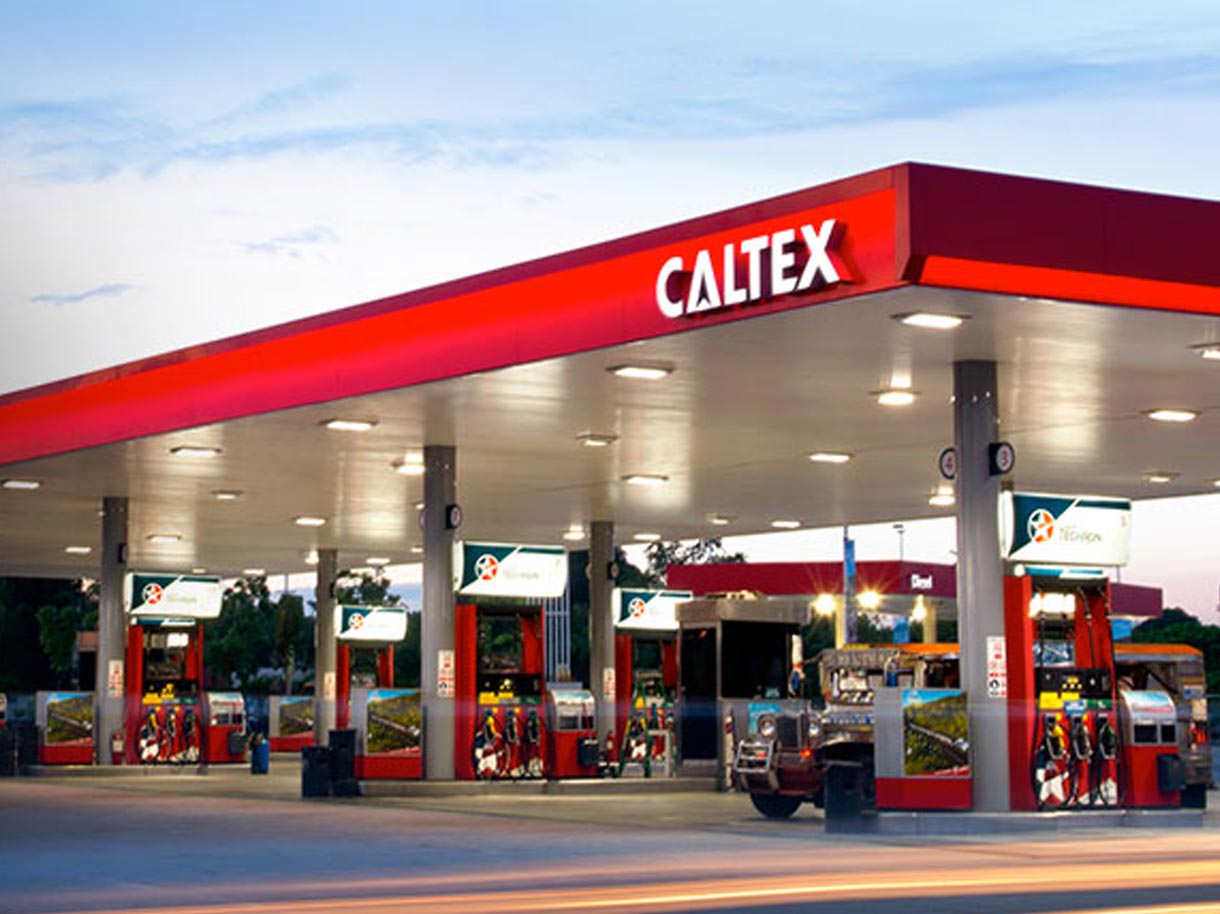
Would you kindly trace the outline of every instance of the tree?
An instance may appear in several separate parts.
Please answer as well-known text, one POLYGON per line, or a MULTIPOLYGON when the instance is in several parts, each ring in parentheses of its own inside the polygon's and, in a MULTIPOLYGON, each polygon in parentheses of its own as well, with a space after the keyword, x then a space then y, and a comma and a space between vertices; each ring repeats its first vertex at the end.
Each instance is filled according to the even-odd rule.
POLYGON ((740 563, 746 562, 745 555, 740 552, 731 553, 726 551, 720 538, 709 538, 690 541, 659 542, 650 543, 646 550, 648 562, 647 576, 653 586, 665 586, 667 569, 670 564, 685 565, 691 564, 740 563))
POLYGON ((55 671, 49 654, 43 650, 42 629, 38 616, 41 607, 75 607, 79 613, 76 621, 68 623, 73 641, 78 627, 92 611, 95 625, 96 612, 87 593, 82 593, 80 580, 58 580, 26 578, 2 578, 0 582, 0 691, 32 691, 56 686, 62 679, 62 674, 55 671))
POLYGON ((266 691, 270 684, 260 677, 260 670, 276 667, 276 608, 272 601, 265 577, 239 578, 223 593, 220 617, 204 623, 205 665, 212 675, 227 684, 235 683, 244 691, 266 691))
POLYGON ((76 651, 76 640, 81 614, 79 606, 70 604, 49 604, 41 607, 36 614, 39 631, 39 643, 55 676, 55 685, 60 688, 68 684, 69 676, 75 665, 76 651))
POLYGON ((275 653, 284 671, 284 694, 292 695, 298 655, 301 650, 302 636, 306 630, 303 598, 284 591, 275 605, 275 629, 274 633, 275 653))

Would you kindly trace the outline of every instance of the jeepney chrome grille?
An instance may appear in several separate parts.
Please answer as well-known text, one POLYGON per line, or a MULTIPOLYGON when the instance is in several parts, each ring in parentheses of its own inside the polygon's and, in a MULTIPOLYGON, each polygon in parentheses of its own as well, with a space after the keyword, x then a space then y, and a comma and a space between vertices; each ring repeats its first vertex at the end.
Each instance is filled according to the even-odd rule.
POLYGON ((776 719, 777 738, 780 746, 786 749, 797 749, 800 745, 800 717, 796 715, 781 715, 776 719))

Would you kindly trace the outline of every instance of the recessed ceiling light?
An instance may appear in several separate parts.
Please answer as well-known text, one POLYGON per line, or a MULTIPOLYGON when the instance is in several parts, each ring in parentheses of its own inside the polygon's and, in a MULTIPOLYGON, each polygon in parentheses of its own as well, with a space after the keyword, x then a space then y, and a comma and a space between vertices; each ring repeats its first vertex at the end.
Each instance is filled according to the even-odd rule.
POLYGON ((410 552, 414 554, 422 554, 424 550, 422 545, 411 545, 410 548, 410 552))
POLYGON ((563 539, 566 541, 583 541, 586 536, 585 532, 582 528, 576 527, 572 527, 563 533, 563 539))
POLYGON ((658 487, 668 483, 668 477, 663 475, 639 474, 622 476, 623 481, 631 485, 646 487, 658 487))
POLYGON ((324 526, 327 522, 326 518, 315 516, 297 516, 293 521, 295 525, 306 527, 319 527, 324 526))
POLYGON ((904 406, 912 404, 915 400, 917 395, 914 391, 906 388, 893 388, 885 390, 876 391, 872 394, 876 397, 878 404, 886 406, 904 406))
POLYGON ((225 501, 234 501, 239 499, 243 493, 239 490, 215 490, 211 493, 216 500, 225 501))
POLYGON ((577 436, 577 439, 583 446, 593 448, 602 448, 610 446, 617 440, 617 436, 609 434, 601 434, 590 432, 585 432, 577 436))
POLYGON ((317 550, 313 548, 306 556, 304 560, 307 565, 313 566, 319 564, 319 558, 317 550))
POLYGON ((920 328, 944 330, 953 329, 961 325, 964 319, 962 316, 942 313, 917 312, 905 314, 894 315, 895 319, 907 325, 920 328))
POLYGON ((377 423, 371 420, 360 420, 335 418, 327 420, 322 423, 325 428, 338 431, 359 432, 367 431, 374 427, 377 423))
POLYGON ((634 534, 633 538, 638 541, 645 542, 655 542, 661 540, 661 534, 653 532, 642 532, 634 534))
POLYGON ((1209 360, 1220 360, 1220 343, 1211 343, 1197 344, 1191 348, 1203 358, 1209 360))
POLYGON ((3 488, 13 490, 35 490, 41 487, 41 482, 36 480, 22 479, 5 479, 2 484, 3 488))
POLYGON ((1143 474, 1143 481, 1154 484, 1166 484, 1174 481, 1179 475, 1179 473, 1170 471, 1151 471, 1143 474))
POLYGON ((1148 411, 1144 414, 1149 418, 1155 421, 1171 423, 1187 423, 1193 421, 1198 417, 1198 413, 1192 410, 1164 408, 1148 411))
POLYGON ((609 367, 608 371, 616 376, 625 378, 647 380, 659 380, 671 374, 674 370, 672 366, 656 364, 625 364, 609 367))
POLYGON ((953 506, 955 503, 955 493, 952 485, 943 483, 938 485, 936 491, 929 499, 929 505, 939 507, 953 506))
POLYGON ((843 464, 848 462, 852 459, 852 455, 848 453, 828 452, 817 452, 809 454, 809 459, 813 462, 835 464, 843 464))
POLYGON ((791 519, 777 519, 772 521, 771 522, 771 527, 778 529, 787 529, 785 530, 797 529, 801 526, 801 522, 799 520, 791 519))
POLYGON ((395 471, 402 475, 411 476, 420 476, 425 474, 425 466, 422 455, 418 454, 408 454, 403 459, 398 461, 393 464, 395 471))
POLYGON ((389 565, 391 561, 390 557, 377 556, 366 558, 366 564, 373 567, 383 567, 389 565))
POLYGON ((65 553, 76 555, 85 555, 90 554, 92 550, 92 546, 86 546, 70 545, 64 548, 65 553))
POLYGON ((1220 478, 1213 480, 1213 483, 1212 483, 1214 487, 1220 488, 1220 478))
POLYGON ((155 544, 169 544, 179 542, 182 538, 180 534, 160 533, 155 533, 147 536, 147 542, 155 544))
POLYGON ((708 523, 719 526, 729 525, 733 521, 733 516, 718 514, 711 514, 706 517, 708 523))
POLYGON ((170 449, 170 453, 176 456, 192 458, 212 458, 218 456, 221 452, 220 448, 204 446, 177 446, 170 449))
POLYGON ((262 577, 266 575, 266 570, 262 568, 244 568, 241 575, 248 577, 262 577))

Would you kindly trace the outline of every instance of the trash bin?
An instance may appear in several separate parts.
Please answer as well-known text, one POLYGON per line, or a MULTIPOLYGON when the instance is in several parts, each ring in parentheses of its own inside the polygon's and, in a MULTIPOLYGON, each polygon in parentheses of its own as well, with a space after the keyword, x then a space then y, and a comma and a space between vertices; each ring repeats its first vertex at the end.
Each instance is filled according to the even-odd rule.
POLYGON ((350 797, 359 795, 359 787, 356 779, 355 764, 356 733, 355 729, 337 729, 328 731, 330 758, 331 793, 338 797, 350 797))
POLYGON ((245 756, 247 742, 247 738, 245 733, 239 730, 233 730, 228 733, 227 738, 227 751, 230 756, 235 756, 239 759, 245 756))
POLYGON ((250 769, 252 775, 269 774, 269 758, 270 750, 269 743, 262 734, 256 732, 253 736, 250 743, 250 769))
POLYGON ((875 810, 865 808, 865 771, 863 763, 845 760, 839 761, 833 760, 827 763, 824 786, 824 807, 826 831, 833 833, 870 831, 876 827, 875 810))
POLYGON ((330 795, 330 785, 331 781, 329 748, 321 746, 307 746, 302 748, 302 797, 326 797, 330 795))
POLYGON ((16 762, 19 774, 28 774, 31 768, 38 764, 39 731, 37 726, 32 724, 19 724, 14 729, 14 737, 16 744, 16 762))
POLYGON ((0 777, 11 777, 17 774, 16 747, 12 732, 7 726, 0 726, 0 777))

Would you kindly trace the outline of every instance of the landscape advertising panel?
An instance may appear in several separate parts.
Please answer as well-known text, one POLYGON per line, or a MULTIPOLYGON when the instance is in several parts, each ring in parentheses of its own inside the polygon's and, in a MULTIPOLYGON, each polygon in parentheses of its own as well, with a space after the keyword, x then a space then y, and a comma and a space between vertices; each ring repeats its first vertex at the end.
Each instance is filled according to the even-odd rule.
POLYGON ((902 695, 903 717, 903 755, 905 776, 963 776, 969 774, 968 717, 965 691, 958 689, 904 689, 902 695))

